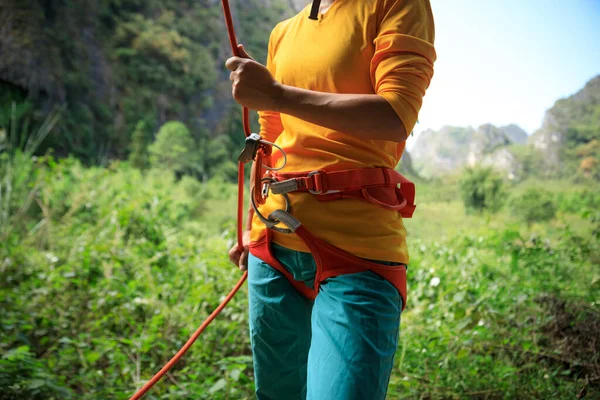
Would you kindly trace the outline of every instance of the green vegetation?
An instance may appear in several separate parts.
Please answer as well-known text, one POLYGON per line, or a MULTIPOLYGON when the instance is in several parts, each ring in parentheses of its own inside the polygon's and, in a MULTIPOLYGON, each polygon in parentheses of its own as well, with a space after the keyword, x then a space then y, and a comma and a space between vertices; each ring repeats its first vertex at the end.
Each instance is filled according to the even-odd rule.
POLYGON ((462 196, 465 206, 468 211, 482 212, 486 211, 491 212, 495 212, 499 210, 503 204, 505 193, 503 190, 503 180, 491 167, 475 167, 473 168, 466 168, 460 180, 459 184, 462 196))
POLYGON ((147 168, 149 163, 148 156, 148 151, 147 149, 149 140, 148 136, 146 123, 143 121, 139 121, 132 135, 131 151, 129 155, 129 160, 133 167, 143 170, 147 168))
POLYGON ((556 207, 553 201, 551 193, 548 191, 543 189, 532 187, 534 188, 529 188, 523 193, 516 196, 512 197, 510 203, 511 213, 516 216, 520 217, 523 221, 530 225, 534 222, 548 221, 556 216, 556 207))
POLYGON ((562 151, 563 158, 575 165, 569 165, 574 171, 576 167, 580 173, 600 180, 600 166, 598 162, 600 157, 600 79, 596 79, 589 82, 581 92, 579 96, 572 96, 566 99, 559 100, 554 107, 556 114, 560 115, 558 122, 565 130, 565 145, 562 151))
MULTIPOLYGON (((0 36, 0 43, 3 53, 0 59, 0 127, 10 126, 12 103, 18 104, 15 122, 19 131, 27 125, 41 125, 46 111, 56 105, 66 105, 61 123, 39 148, 40 155, 50 148, 62 155, 71 154, 88 163, 103 163, 107 157, 125 159, 136 145, 132 143, 140 121, 144 121, 144 130, 150 141, 164 123, 178 119, 187 126, 196 141, 217 146, 229 138, 239 139, 242 135, 241 121, 230 119, 233 112, 240 112, 230 96, 230 86, 224 62, 231 54, 220 3, 206 0, 193 1, 181 0, 103 0, 95 2, 84 0, 6 0, 0 8, 0 21, 9 21, 0 36)), ((287 2, 275 0, 267 7, 257 0, 231 3, 237 32, 247 51, 260 61, 265 62, 269 35, 274 25, 292 13, 287 2)))
POLYGON ((593 179, 600 180, 600 75, 589 81, 580 91, 569 97, 558 100, 551 109, 547 111, 543 127, 532 135, 533 142, 544 143, 546 160, 543 170, 538 171, 540 175, 547 176, 576 177, 580 180, 593 179), (560 159, 560 163, 555 162, 560 159))
MULTIPOLYGON (((4 53, 0 61, 0 399, 126 399, 165 363, 238 281, 240 272, 229 264, 226 253, 235 240, 235 163, 242 126, 238 107, 232 105, 226 71, 221 67, 229 52, 219 3, 202 0, 102 0, 96 3, 83 0, 8 0, 0 9, 0 19, 13 21, 0 39, 4 53)), ((548 155, 519 144, 523 133, 518 127, 442 128, 450 142, 431 131, 421 159, 405 157, 403 172, 413 175, 428 154, 448 171, 464 162, 471 151, 509 148, 520 166, 518 179, 506 182, 489 168, 471 168, 458 175, 428 180, 416 176, 418 206, 414 219, 405 221, 411 251, 409 304, 402 318, 402 334, 390 387, 390 398, 437 399, 527 399, 600 397, 599 377, 600 285, 599 103, 596 77, 581 93, 558 102, 549 113, 553 122, 536 135, 561 134, 560 162, 547 169, 548 155), (436 142, 441 149, 427 153, 436 142), (480 144, 471 148, 476 133, 480 144)), ((247 294, 242 290, 185 357, 147 397, 157 399, 252 399, 253 377, 247 325, 247 294)), ((265 59, 269 29, 290 12, 286 2, 232 2, 239 35, 248 51, 260 61, 265 59)), ((426 162, 428 174, 443 167, 437 162, 426 162)))
MULTIPOLYGON (((145 175, 123 163, 115 163, 106 168, 86 168, 73 158, 57 161, 50 157, 35 159, 16 153, 2 163, 3 182, 13 182, 9 193, 3 183, 3 206, 2 213, 7 216, 0 231, 1 287, 0 343, 4 367, 0 375, 4 388, 9 386, 17 398, 88 398, 92 399, 125 398, 149 374, 156 371, 192 332, 199 321, 207 316, 233 284, 239 275, 227 265, 224 256, 234 237, 232 215, 235 205, 234 186, 216 181, 202 183, 186 176, 176 183, 171 171, 150 170, 145 175)), ((245 317, 246 301, 241 293, 157 393, 169 393, 172 398, 194 398, 203 393, 206 399, 226 380, 234 398, 250 393, 251 387, 245 317)))
MULTIPOLYGON (((234 241, 235 186, 214 178, 201 183, 188 175, 177 180, 173 173, 152 168, 142 172, 125 162, 114 162, 106 168, 84 166, 74 158, 32 157, 18 151, 2 154, 2 216, 0 256, 1 341, 0 383, 10 398, 53 399, 81 398, 85 399, 126 398, 170 358, 239 278, 239 272, 227 262, 226 250, 234 241)), ((406 221, 412 255, 409 306, 403 315, 402 334, 390 387, 390 398, 571 398, 585 387, 590 396, 600 393, 593 381, 586 386, 600 363, 594 338, 600 325, 599 308, 600 280, 596 265, 600 256, 598 218, 593 218, 599 199, 592 187, 555 185, 551 195, 558 206, 556 219, 527 226, 506 209, 486 218, 465 213, 456 181, 444 185, 420 183, 416 219, 406 221)), ((244 288, 174 370, 151 392, 155 399, 200 399, 252 398, 252 369, 247 330, 246 295, 244 288)), ((534 183, 526 182, 506 189, 513 193, 526 192, 534 183)))
POLYGON ((198 161, 197 157, 198 151, 189 131, 185 125, 180 122, 175 121, 164 124, 160 129, 153 144, 148 148, 150 155, 150 161, 153 166, 160 167, 161 165, 170 170, 182 173, 186 172, 190 175, 197 171, 198 161))

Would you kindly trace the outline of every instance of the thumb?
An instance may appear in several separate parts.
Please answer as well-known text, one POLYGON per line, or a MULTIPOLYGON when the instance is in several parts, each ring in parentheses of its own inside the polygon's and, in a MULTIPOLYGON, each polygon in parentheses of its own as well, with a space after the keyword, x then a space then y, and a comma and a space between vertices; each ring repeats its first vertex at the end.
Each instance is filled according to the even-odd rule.
POLYGON ((248 267, 248 257, 246 252, 244 252, 240 257, 238 266, 241 272, 242 271, 246 271, 248 267))
POLYGON ((242 58, 246 58, 253 59, 245 50, 243 44, 239 44, 238 46, 239 52, 240 50, 240 55, 242 58))

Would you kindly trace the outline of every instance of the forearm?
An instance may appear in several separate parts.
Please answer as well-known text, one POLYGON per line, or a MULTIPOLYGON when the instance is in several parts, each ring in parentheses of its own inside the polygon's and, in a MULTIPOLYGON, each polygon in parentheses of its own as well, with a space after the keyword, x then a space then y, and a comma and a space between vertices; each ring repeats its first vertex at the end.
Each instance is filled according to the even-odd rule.
POLYGON ((397 142, 404 142, 408 135, 402 122, 390 104, 381 96, 374 94, 343 94, 320 92, 297 88, 292 86, 282 85, 282 93, 275 106, 275 111, 293 116, 324 127, 364 139, 379 140, 385 140, 397 142))

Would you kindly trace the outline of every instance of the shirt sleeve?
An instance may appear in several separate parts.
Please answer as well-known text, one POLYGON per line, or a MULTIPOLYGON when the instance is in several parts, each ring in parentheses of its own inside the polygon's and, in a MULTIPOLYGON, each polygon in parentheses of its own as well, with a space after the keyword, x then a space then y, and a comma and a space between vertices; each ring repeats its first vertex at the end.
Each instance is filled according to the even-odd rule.
POLYGON ((429 0, 384 0, 377 14, 379 24, 376 37, 374 41, 375 50, 370 67, 371 79, 376 94, 380 95, 388 101, 401 120, 408 135, 412 131, 417 121, 419 111, 422 104, 422 99, 433 75, 433 66, 436 56, 434 45, 434 23, 429 0))
MULTIPOLYGON (((271 111, 258 111, 258 121, 260 126, 260 130, 259 134, 268 141, 274 142, 281 133, 283 129, 280 113, 271 111)), ((276 77, 275 68, 273 57, 274 46, 272 44, 276 30, 274 29, 271 34, 269 39, 267 60, 266 67, 273 76, 276 77)))

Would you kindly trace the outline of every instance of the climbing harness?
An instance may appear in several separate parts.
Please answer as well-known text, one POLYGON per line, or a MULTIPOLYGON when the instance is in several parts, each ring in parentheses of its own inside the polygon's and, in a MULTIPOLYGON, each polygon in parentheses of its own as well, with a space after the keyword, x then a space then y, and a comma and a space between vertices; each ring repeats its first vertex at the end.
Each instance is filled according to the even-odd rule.
POLYGON ((282 273, 299 293, 311 300, 315 299, 321 283, 327 279, 340 275, 370 271, 389 281, 398 290, 403 302, 403 310, 406 304, 406 265, 387 266, 360 258, 328 243, 311 234, 291 213, 288 192, 309 192, 320 201, 330 201, 342 199, 359 199, 398 212, 405 218, 411 218, 415 208, 414 201, 415 191, 414 184, 395 170, 388 168, 363 168, 337 171, 326 171, 322 170, 296 173, 280 173, 269 169, 261 179, 262 185, 261 196, 267 197, 270 193, 283 196, 286 208, 273 211, 268 217, 262 215, 255 200, 256 195, 250 196, 255 215, 267 226, 266 234, 257 241, 250 244, 250 252, 255 256, 282 273), (273 231, 285 234, 296 234, 307 246, 316 261, 316 273, 312 287, 307 286, 304 282, 296 280, 273 255, 271 247, 273 231), (287 226, 282 229, 281 224, 287 226))
MULTIPOLYGON (((253 181, 254 185, 251 189, 251 203, 255 214, 267 227, 266 233, 257 241, 250 244, 250 252, 284 275, 299 293, 311 300, 316 298, 321 283, 327 279, 340 275, 370 271, 389 281, 398 291, 403 301, 402 310, 406 305, 406 265, 388 266, 365 260, 332 245, 314 236, 291 213, 291 208, 288 193, 307 192, 315 196, 320 201, 330 201, 344 199, 358 199, 398 212, 405 218, 411 218, 415 208, 414 202, 415 192, 414 184, 395 170, 388 168, 367 168, 336 171, 280 172, 287 164, 287 157, 283 149, 274 143, 262 139, 260 135, 251 133, 248 108, 242 107, 243 129, 246 137, 244 148, 238 158, 237 239, 237 248, 240 253, 244 251, 243 238, 244 172, 246 162, 254 161, 253 181), (274 231, 285 234, 295 234, 307 245, 316 262, 316 275, 312 287, 296 280, 272 254, 271 245, 274 231), (259 210, 259 206, 265 203, 269 193, 283 196, 286 207, 274 211, 266 218, 259 210), (282 166, 272 168, 272 148, 277 149, 282 157, 282 166)), ((247 278, 247 270, 225 299, 202 324, 177 353, 157 374, 129 399, 138 400, 146 394, 190 348, 204 330, 215 318, 235 295, 247 278)), ((234 56, 240 57, 228 0, 221 0, 231 48, 234 56)), ((317 19, 321 0, 314 0, 309 18, 317 19)))

